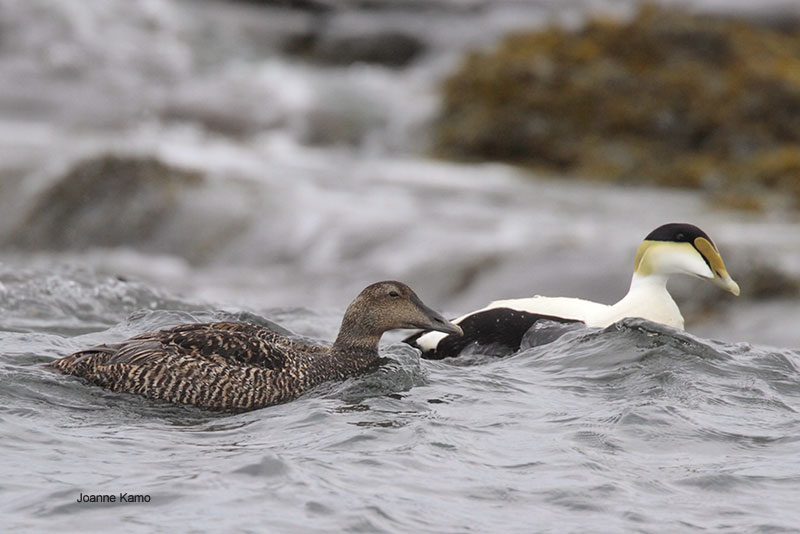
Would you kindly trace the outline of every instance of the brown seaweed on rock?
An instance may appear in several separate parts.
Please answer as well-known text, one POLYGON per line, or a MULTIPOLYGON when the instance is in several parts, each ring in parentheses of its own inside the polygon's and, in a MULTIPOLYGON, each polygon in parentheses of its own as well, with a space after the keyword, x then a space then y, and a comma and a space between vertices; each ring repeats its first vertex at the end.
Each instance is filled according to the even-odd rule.
POLYGON ((800 29, 776 29, 747 20, 688 14, 647 5, 629 22, 595 19, 576 32, 555 28, 509 36, 493 52, 473 53, 445 83, 443 109, 436 125, 437 153, 449 158, 498 160, 620 182, 703 188, 730 196, 749 195, 757 199, 765 191, 777 189, 791 194, 800 206, 800 29))

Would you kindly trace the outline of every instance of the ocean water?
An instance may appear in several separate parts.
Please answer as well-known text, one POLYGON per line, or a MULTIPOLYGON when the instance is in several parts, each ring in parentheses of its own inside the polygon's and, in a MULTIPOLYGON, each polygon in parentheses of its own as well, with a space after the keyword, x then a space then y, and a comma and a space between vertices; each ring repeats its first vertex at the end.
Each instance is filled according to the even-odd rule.
MULTIPOLYGON (((325 13, 199 0, 0 0, 0 532, 627 532, 800 532, 800 219, 781 205, 764 213, 727 211, 699 192, 607 186, 492 164, 453 164, 428 158, 429 124, 438 107, 437 85, 471 48, 490 46, 506 32, 553 22, 573 27, 591 12, 625 14, 635 1, 432 1, 341 2, 325 13), (633 320, 600 330, 535 331, 519 353, 501 358, 475 353, 453 361, 423 362, 396 331, 384 336, 384 364, 375 373, 324 386, 289 404, 242 414, 218 414, 112 393, 45 370, 41 364, 85 347, 176 324, 223 319, 256 321, 324 342, 333 340, 346 304, 368 283, 391 278, 407 281, 429 305, 454 317, 494 299, 534 295, 575 296, 611 303, 626 293, 637 243, 656 226, 671 221, 694 222, 712 235, 743 294, 737 299, 700 280, 675 278, 669 285, 686 318, 688 334, 633 320), (144 233, 117 229, 117 243, 107 244, 109 220, 139 220, 138 197, 115 194, 113 180, 99 180, 66 198, 46 197, 50 186, 64 183, 77 162, 109 154, 190 170, 202 178, 194 186, 168 190, 169 202, 144 233), (323 44, 346 36, 401 31, 424 45, 420 56, 402 68, 366 63, 328 64, 289 54, 285 43, 315 33, 323 44), (150 502, 78 504, 80 494, 147 495, 150 502), (76 239, 44 245, 34 239, 73 224, 82 231, 76 239), (49 212, 65 213, 66 221, 47 221, 49 212)), ((752 9, 752 2, 699 0, 691 5, 724 11, 752 9)), ((758 3, 763 15, 771 6, 796 14, 795 2, 758 3)))
POLYGON ((518 353, 502 358, 473 353, 457 360, 420 361, 417 351, 397 342, 398 333, 388 336, 381 350, 386 360, 375 372, 340 383, 326 384, 291 403, 240 414, 219 414, 113 393, 43 369, 40 364, 86 346, 177 323, 223 319, 274 321, 298 334, 330 341, 336 332, 339 312, 294 308, 218 311, 204 304, 167 296, 144 285, 77 271, 3 273, 3 326, 0 332, 0 427, 2 431, 0 528, 4 532, 620 532, 798 532, 800 471, 800 351, 709 340, 640 320, 627 320, 604 329, 565 328, 542 345, 534 331, 518 353), (77 503, 80 494, 147 495, 149 502, 77 503))

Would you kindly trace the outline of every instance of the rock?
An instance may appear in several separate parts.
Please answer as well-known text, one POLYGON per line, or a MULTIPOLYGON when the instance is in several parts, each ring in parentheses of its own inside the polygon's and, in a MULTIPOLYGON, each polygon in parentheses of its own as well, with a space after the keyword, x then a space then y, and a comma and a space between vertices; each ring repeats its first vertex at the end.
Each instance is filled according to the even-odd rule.
POLYGON ((233 0, 233 1, 252 4, 261 6, 285 8, 313 12, 324 12, 333 8, 331 1, 311 0, 233 0))
POLYGON ((420 39, 400 32, 390 31, 353 35, 329 35, 321 30, 296 35, 286 39, 281 48, 284 53, 299 56, 316 63, 331 65, 347 65, 357 63, 375 64, 397 68, 406 66, 415 60, 426 50, 426 46, 420 39))
POLYGON ((507 37, 494 51, 471 54, 444 85, 443 109, 435 125, 436 153, 446 157, 471 160, 498 160, 606 180, 733 191, 749 195, 777 189, 789 193, 799 207, 800 203, 800 32, 728 18, 688 14, 647 5, 630 22, 596 19, 577 32, 553 28, 507 37))
POLYGON ((800 295, 800 278, 797 272, 775 264, 769 259, 751 259, 757 255, 754 249, 751 255, 730 263, 730 271, 741 287, 741 295, 736 297, 709 283, 703 283, 697 280, 684 277, 676 277, 670 284, 670 290, 675 300, 679 305, 687 325, 712 320, 719 320, 720 314, 725 314, 739 308, 754 305, 743 301, 760 302, 774 300, 795 301, 800 295))
POLYGON ((746 270, 740 279, 742 290, 742 295, 747 298, 758 300, 765 300, 777 298, 797 298, 800 294, 800 280, 776 266, 762 263, 757 263, 746 270))
POLYGON ((91 247, 138 245, 151 236, 173 212, 180 196, 185 190, 198 187, 203 181, 201 174, 172 167, 152 158, 135 158, 106 155, 80 162, 43 192, 28 213, 18 231, 10 238, 10 244, 27 249, 48 249, 52 250, 85 249, 91 247))
POLYGON ((316 45, 312 54, 316 60, 330 64, 370 63, 393 67, 402 67, 410 63, 424 51, 425 47, 419 39, 411 36, 396 32, 351 36, 344 36, 322 41, 316 45))

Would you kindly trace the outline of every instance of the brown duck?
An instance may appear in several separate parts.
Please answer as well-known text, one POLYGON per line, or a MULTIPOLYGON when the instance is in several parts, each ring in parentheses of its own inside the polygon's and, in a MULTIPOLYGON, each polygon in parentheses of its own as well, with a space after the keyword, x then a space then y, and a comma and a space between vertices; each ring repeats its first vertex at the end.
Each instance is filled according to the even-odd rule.
POLYGON ((461 334, 461 329, 425 305, 407 285, 395 281, 384 281, 367 286, 347 308, 337 337, 331 348, 290 339, 263 326, 248 323, 226 322, 181 325, 170 329, 145 333, 117 344, 103 345, 76 353, 47 364, 64 373, 81 377, 92 383, 112 390, 215 410, 250 410, 286 402, 321 383, 360 374, 378 365, 379 357, 378 346, 382 334, 390 329, 405 328, 433 329, 445 333, 461 334))

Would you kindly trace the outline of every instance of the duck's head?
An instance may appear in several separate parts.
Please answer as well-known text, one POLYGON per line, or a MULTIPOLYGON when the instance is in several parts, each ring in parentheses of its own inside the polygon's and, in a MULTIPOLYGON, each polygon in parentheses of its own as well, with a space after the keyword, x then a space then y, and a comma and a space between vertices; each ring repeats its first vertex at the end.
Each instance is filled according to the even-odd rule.
POLYGON ((450 334, 462 335, 462 329, 423 303, 419 297, 405 284, 395 281, 382 281, 367 286, 348 307, 342 326, 343 329, 350 327, 368 335, 379 335, 386 331, 394 329, 417 329, 434 330, 450 334))
POLYGON ((727 272, 722 257, 710 237, 698 227, 684 223, 669 223, 661 226, 652 231, 642 242, 636 254, 634 273, 639 276, 679 274, 686 274, 706 279, 735 295, 739 295, 740 290, 738 285, 727 272))

